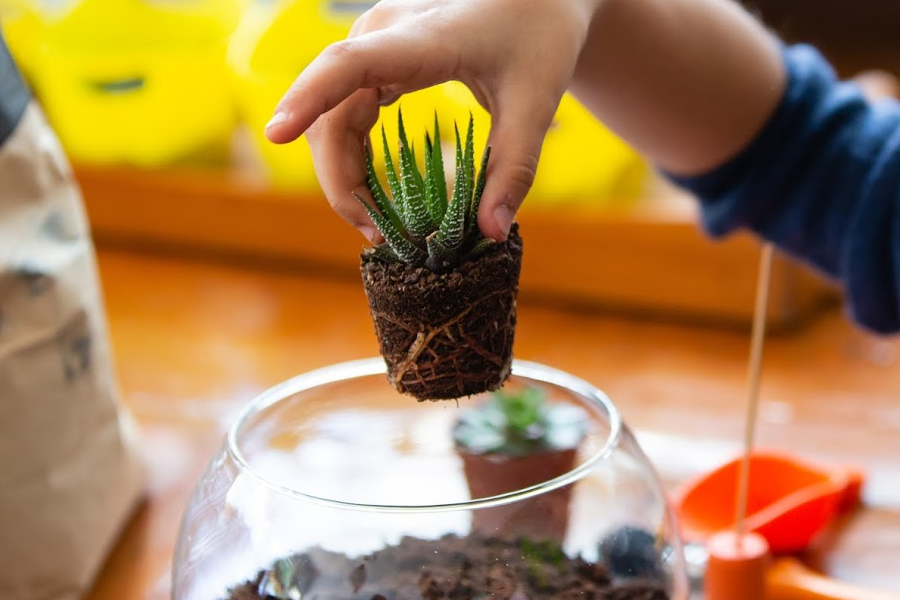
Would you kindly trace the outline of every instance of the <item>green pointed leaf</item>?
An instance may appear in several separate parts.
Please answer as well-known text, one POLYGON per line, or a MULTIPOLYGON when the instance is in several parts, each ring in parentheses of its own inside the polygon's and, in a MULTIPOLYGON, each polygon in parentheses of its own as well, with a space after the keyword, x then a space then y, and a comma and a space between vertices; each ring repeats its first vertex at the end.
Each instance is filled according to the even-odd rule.
POLYGON ((483 155, 477 181, 470 206, 469 213, 466 220, 466 237, 474 236, 478 232, 477 217, 479 208, 485 185, 487 168, 491 150, 490 146, 487 146, 483 155))
POLYGON ((422 265, 427 257, 426 252, 421 249, 408 239, 392 224, 390 220, 377 211, 371 204, 359 195, 354 192, 354 196, 360 201, 394 253, 404 262, 414 265, 422 265))
POLYGON ((381 244, 371 248, 372 253, 385 262, 389 262, 393 263, 402 262, 400 258, 393 252, 389 245, 385 244, 381 244))
POLYGON ((423 178, 415 160, 414 153, 408 142, 402 119, 402 114, 398 112, 398 130, 400 141, 399 153, 400 157, 400 180, 405 206, 405 222, 407 226, 407 230, 413 239, 422 240, 433 231, 430 215, 426 203, 423 178))
POLYGON ((406 211, 402 190, 392 158, 384 126, 382 124, 382 135, 383 151, 385 159, 386 175, 394 205, 397 213, 401 219, 404 219, 406 211))
POLYGON ((466 177, 467 189, 471 191, 474 181, 474 118, 470 112, 470 119, 468 124, 464 157, 464 161, 466 177))
POLYGON ((424 161, 424 190, 426 202, 431 219, 431 226, 432 230, 436 230, 440 224, 446 204, 446 199, 440 203, 435 189, 435 185, 432 156, 434 149, 430 136, 426 132, 425 137, 426 147, 424 161))
POLYGON ((466 201, 465 209, 467 222, 470 223, 474 220, 474 216, 471 211, 472 207, 472 195, 474 183, 474 119, 471 113, 467 129, 464 156, 463 154, 464 194, 466 201))
POLYGON ((431 190, 431 195, 429 199, 436 225, 441 222, 446 211, 448 202, 447 188, 445 177, 439 124, 437 117, 437 113, 434 114, 434 138, 432 151, 430 157, 425 160, 430 165, 429 172, 432 179, 431 190))
POLYGON ((367 184, 372 194, 376 206, 379 212, 387 218, 397 230, 407 236, 405 227, 393 204, 388 198, 376 174, 371 152, 367 144, 365 151, 365 156, 367 175, 367 184))
MULTIPOLYGON (((464 238, 466 209, 466 199, 456 190, 461 190, 462 186, 454 188, 454 193, 445 213, 438 231, 438 238, 445 246, 453 248, 459 248, 462 244, 464 238)), ((462 177, 461 171, 462 167, 457 167, 457 181, 462 177)))
POLYGON ((457 124, 454 121, 455 143, 455 159, 456 175, 457 179, 454 183, 454 188, 453 193, 456 194, 457 190, 460 186, 460 179, 459 181, 460 169, 463 164, 463 154, 461 138, 457 124))
POLYGON ((493 239, 485 237, 478 240, 473 247, 466 255, 473 257, 478 257, 486 251, 492 246, 496 243, 493 239))
POLYGON ((438 232, 439 241, 444 245, 450 248, 459 248, 462 243, 465 229, 465 218, 468 207, 468 199, 465 195, 465 179, 462 146, 458 129, 455 125, 456 143, 456 174, 453 193, 438 232))
POLYGON ((442 145, 439 124, 436 111, 434 117, 434 151, 432 157, 434 175, 437 186, 437 190, 446 205, 448 197, 442 152, 442 145))
POLYGON ((403 169, 403 161, 400 160, 400 176, 401 186, 408 183, 404 180, 409 177, 414 178, 413 184, 424 189, 424 181, 422 175, 419 170, 415 155, 415 150, 414 145, 409 143, 406 133, 401 111, 398 108, 398 133, 400 148, 400 157, 401 159, 406 155, 409 159, 408 163, 409 169, 408 173, 405 177, 403 169), (408 149, 408 152, 404 153, 404 149, 408 149))

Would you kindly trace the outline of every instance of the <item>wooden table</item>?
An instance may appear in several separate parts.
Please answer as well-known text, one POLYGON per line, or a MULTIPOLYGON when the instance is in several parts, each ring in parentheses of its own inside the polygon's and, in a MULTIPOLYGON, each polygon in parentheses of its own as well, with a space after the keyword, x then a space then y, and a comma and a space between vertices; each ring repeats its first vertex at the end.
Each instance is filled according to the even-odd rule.
MULTIPOLYGON (((99 258, 120 377, 126 401, 141 424, 151 469, 146 498, 114 550, 88 600, 162 600, 168 597, 168 573, 181 513, 193 485, 237 410, 258 392, 293 375, 328 364, 377 354, 377 348, 360 283, 328 272, 300 271, 253 264, 235 264, 101 247, 99 258)), ((859 464, 866 469, 865 507, 823 538, 807 559, 822 570, 844 580, 900 591, 900 348, 896 343, 871 339, 849 325, 838 309, 830 310, 802 330, 769 339, 765 354, 759 439, 762 445, 786 448, 822 461, 859 464)), ((516 357, 542 362, 583 377, 605 390, 616 402, 669 486, 736 455, 741 434, 748 335, 746 330, 691 326, 542 304, 527 296, 521 297, 516 357)))

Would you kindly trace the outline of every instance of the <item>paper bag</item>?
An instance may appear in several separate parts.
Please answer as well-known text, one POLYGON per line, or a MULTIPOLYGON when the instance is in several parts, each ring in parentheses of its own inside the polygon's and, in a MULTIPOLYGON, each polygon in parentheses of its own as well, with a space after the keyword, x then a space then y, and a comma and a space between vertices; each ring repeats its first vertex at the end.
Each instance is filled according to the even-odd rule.
POLYGON ((36 105, 30 105, 0 150, 0 600, 74 600, 84 596, 139 498, 144 470, 137 453, 132 424, 120 405, 116 389, 93 250, 78 191, 58 143, 36 105))

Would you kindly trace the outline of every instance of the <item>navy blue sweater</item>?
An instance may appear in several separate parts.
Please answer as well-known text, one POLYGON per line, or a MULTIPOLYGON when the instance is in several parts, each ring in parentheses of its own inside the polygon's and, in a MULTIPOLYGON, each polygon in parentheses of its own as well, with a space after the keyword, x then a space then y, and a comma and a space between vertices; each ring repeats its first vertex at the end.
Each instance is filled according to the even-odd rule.
POLYGON ((701 201, 703 225, 712 236, 722 236, 738 228, 748 228, 842 283, 854 321, 881 334, 900 331, 900 293, 900 103, 888 100, 874 104, 867 101, 856 85, 838 81, 830 65, 811 47, 801 45, 785 48, 783 54, 788 74, 788 87, 779 105, 756 139, 729 162, 699 177, 671 177, 677 183, 694 192, 701 201))

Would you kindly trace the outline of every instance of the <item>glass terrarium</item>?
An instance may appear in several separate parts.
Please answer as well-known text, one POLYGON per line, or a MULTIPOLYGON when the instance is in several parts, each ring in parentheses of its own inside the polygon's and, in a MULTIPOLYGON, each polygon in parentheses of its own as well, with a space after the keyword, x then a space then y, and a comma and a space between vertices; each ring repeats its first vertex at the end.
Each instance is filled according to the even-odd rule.
POLYGON ((485 405, 485 396, 438 402, 419 402, 397 393, 387 382, 381 358, 335 365, 299 376, 264 392, 247 407, 230 430, 223 448, 209 465, 186 510, 174 563, 173 600, 329 599, 334 600, 601 598, 624 600, 685 600, 689 594, 683 554, 672 511, 654 470, 624 424, 614 404, 603 393, 582 380, 538 364, 516 361, 504 392, 538 390, 559 422, 577 415, 578 429, 562 427, 569 447, 509 455, 461 445, 461 422, 494 422, 496 414, 473 418, 475 407, 485 405))

